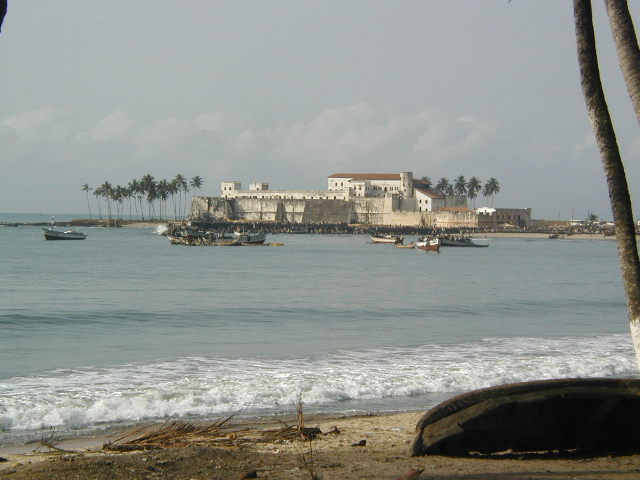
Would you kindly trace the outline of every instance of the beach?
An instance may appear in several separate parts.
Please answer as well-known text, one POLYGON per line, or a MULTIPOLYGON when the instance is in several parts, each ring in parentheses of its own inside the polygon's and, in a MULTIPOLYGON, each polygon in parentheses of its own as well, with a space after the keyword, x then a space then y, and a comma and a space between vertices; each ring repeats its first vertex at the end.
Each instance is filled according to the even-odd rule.
POLYGON ((410 457, 408 452, 416 424, 423 411, 382 415, 309 418, 304 422, 307 428, 318 427, 321 433, 312 440, 269 438, 262 433, 284 428, 284 424, 295 426, 295 417, 265 420, 260 425, 236 423, 229 426, 228 433, 219 441, 196 441, 175 447, 118 453, 99 451, 97 442, 113 440, 113 436, 64 443, 59 446, 67 451, 38 453, 0 453, 7 460, 0 464, 0 477, 14 480, 75 479, 165 479, 188 480, 257 478, 268 479, 308 479, 313 471, 321 479, 397 479, 408 473, 423 470, 419 476, 404 478, 431 479, 598 479, 609 480, 636 479, 640 473, 640 455, 561 457, 515 457, 507 455, 491 458, 470 458, 435 456, 410 457), (243 432, 242 428, 249 428, 251 432, 243 432))
POLYGON ((311 478, 304 462, 311 446, 320 478, 397 478, 413 469, 425 469, 420 478, 562 478, 635 478, 639 465, 636 457, 556 458, 412 458, 407 455, 420 414, 456 394, 494 385, 540 379, 587 377, 638 377, 614 242, 597 235, 550 240, 543 234, 475 234, 489 249, 442 249, 440 254, 372 244, 368 235, 270 234, 268 240, 285 244, 282 248, 177 247, 156 233, 156 223, 137 228, 82 228, 88 236, 85 242, 45 242, 40 227, 0 228, 4 246, 13 253, 0 266, 0 287, 7 293, 0 307, 0 458, 0 478, 238 478, 255 470, 259 478, 311 478), (141 425, 175 421, 204 425, 235 413, 229 433, 153 446, 154 450, 99 451, 121 432, 141 425), (296 423, 295 406, 299 398, 304 404, 305 426, 321 429, 311 443, 268 432, 296 423), (47 443, 64 451, 43 448, 40 441, 52 432, 57 439, 47 443))

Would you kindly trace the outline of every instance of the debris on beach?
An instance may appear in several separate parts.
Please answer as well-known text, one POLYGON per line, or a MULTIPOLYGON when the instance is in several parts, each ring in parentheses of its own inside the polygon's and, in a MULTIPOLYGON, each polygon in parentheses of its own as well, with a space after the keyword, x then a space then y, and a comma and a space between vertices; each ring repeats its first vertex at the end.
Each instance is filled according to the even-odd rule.
POLYGON ((214 442, 218 444, 222 443, 232 444, 237 437, 237 432, 232 432, 224 427, 235 414, 216 422, 199 425, 182 421, 168 421, 159 426, 143 426, 127 432, 115 440, 102 445, 104 450, 113 451, 153 450, 173 446, 188 444, 209 443, 214 442))
POLYGON ((181 421, 169 421, 160 425, 142 426, 126 432, 118 438, 103 445, 103 451, 122 452, 145 450, 157 450, 168 447, 190 445, 212 445, 232 447, 247 443, 264 443, 300 440, 312 440, 322 435, 335 435, 341 433, 336 426, 323 433, 318 427, 308 427, 283 423, 283 427, 272 429, 261 429, 257 427, 250 427, 242 428, 241 426, 227 424, 233 415, 223 420, 211 423, 197 424, 181 421))

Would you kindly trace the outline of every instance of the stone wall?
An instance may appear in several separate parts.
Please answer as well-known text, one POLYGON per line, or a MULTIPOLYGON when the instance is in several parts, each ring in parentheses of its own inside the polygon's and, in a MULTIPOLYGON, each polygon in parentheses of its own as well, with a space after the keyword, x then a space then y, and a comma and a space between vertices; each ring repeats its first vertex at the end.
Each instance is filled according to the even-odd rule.
POLYGON ((232 220, 265 221, 283 221, 295 223, 351 223, 354 209, 353 202, 341 200, 331 200, 256 198, 240 198, 226 199, 215 197, 193 197, 190 217, 200 217, 206 213, 214 219, 221 220, 227 219, 232 220))
POLYGON ((206 214, 217 220, 282 221, 297 223, 355 223, 377 225, 434 227, 439 228, 478 228, 478 216, 473 212, 434 212, 402 211, 401 208, 411 207, 410 201, 400 199, 395 195, 382 198, 355 197, 352 201, 338 200, 265 199, 245 198, 226 199, 217 197, 193 197, 190 217, 199 217, 206 214))

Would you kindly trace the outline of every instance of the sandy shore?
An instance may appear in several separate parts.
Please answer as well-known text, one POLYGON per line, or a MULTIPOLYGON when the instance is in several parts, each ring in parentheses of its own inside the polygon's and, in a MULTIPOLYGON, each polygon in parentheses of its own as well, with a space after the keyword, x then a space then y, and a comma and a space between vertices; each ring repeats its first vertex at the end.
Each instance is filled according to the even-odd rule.
MULTIPOLYGON (((519 233, 508 233, 500 232, 490 233, 479 232, 472 235, 475 239, 490 238, 511 238, 534 239, 545 239, 549 240, 547 233, 531 233, 527 232, 519 233)), ((574 234, 557 240, 601 240, 616 241, 616 236, 605 236, 602 234, 587 234, 582 233, 578 234, 574 234)))
MULTIPOLYGON (((97 444, 114 438, 91 439, 60 444, 68 452, 28 453, 0 451, 6 461, 0 463, 0 479, 176 479, 180 480, 260 478, 265 479, 310 479, 312 471, 321 479, 396 479, 412 471, 423 470, 420 475, 412 478, 425 479, 635 479, 640 478, 640 455, 568 458, 455 458, 439 456, 409 457, 408 452, 416 424, 423 412, 411 412, 389 415, 307 419, 305 427, 318 427, 322 433, 310 442, 272 433, 276 429, 283 430, 283 422, 246 425, 235 423, 218 438, 196 439, 160 449, 117 453, 102 451, 97 444)), ((287 425, 295 425, 295 419, 290 419, 287 425)))

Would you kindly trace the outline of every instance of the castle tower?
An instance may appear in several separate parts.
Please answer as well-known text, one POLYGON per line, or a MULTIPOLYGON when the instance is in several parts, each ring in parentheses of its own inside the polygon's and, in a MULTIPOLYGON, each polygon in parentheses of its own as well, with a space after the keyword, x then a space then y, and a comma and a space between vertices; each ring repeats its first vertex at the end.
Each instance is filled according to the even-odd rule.
POLYGON ((399 194, 405 197, 413 197, 413 172, 400 172, 400 185, 399 194))

